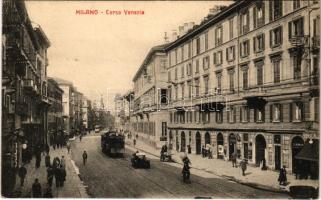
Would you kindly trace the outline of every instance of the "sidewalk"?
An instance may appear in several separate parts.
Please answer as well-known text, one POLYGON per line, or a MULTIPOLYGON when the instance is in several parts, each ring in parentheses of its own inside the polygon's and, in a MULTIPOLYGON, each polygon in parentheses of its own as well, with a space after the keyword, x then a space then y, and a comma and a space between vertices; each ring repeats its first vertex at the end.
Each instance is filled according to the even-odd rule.
MULTIPOLYGON (((214 174, 235 182, 253 187, 266 190, 278 192, 289 192, 290 186, 299 185, 312 186, 316 188, 319 187, 319 180, 299 180, 295 179, 295 176, 291 174, 287 174, 288 183, 290 183, 285 187, 280 187, 277 180, 278 180, 279 173, 275 171, 269 170, 263 171, 258 167, 247 166, 246 175, 242 177, 242 172, 240 167, 232 167, 232 163, 222 160, 218 159, 214 159, 202 158, 201 155, 188 154, 188 156, 191 161, 191 167, 197 169, 206 171, 206 172, 214 174)), ((141 141, 136 141, 136 148, 154 155, 154 156, 160 157, 160 150, 157 150, 141 141)), ((182 154, 172 150, 172 159, 176 162, 182 164, 180 156, 182 154)), ((132 145, 132 141, 127 140, 126 143, 132 145)))
MULTIPOLYGON (((66 180, 63 187, 56 188, 55 183, 55 177, 54 179, 52 189, 52 193, 55 198, 89 198, 89 197, 83 184, 79 177, 73 164, 70 155, 72 154, 68 154, 66 148, 53 150, 51 147, 50 152, 51 162, 57 155, 60 159, 63 154, 66 160, 66 174, 67 172, 66 180)), ((35 166, 35 158, 32 159, 30 163, 26 165, 27 173, 23 187, 20 187, 20 178, 17 178, 17 183, 15 189, 15 193, 17 197, 31 197, 32 185, 36 177, 38 178, 42 188, 43 193, 45 191, 47 184, 47 173, 45 165, 45 158, 43 155, 41 159, 41 164, 40 168, 36 169, 35 166)))

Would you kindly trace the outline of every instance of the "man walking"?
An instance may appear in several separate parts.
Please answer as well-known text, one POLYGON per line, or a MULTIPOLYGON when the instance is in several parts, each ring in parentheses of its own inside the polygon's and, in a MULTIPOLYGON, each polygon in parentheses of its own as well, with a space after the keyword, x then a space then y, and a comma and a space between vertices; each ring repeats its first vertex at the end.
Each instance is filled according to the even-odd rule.
POLYGON ((88 156, 86 152, 87 151, 84 151, 82 156, 83 158, 83 165, 85 165, 87 161, 88 156))
POLYGON ((68 155, 70 153, 71 145, 69 141, 68 140, 67 145, 68 155))
POLYGON ((25 177, 27 173, 27 171, 25 167, 24 168, 24 164, 19 168, 18 175, 20 178, 20 185, 23 186, 25 177))
POLYGON ((39 150, 37 150, 36 155, 36 160, 35 167, 38 168, 40 167, 41 159, 41 151, 39 150))
POLYGON ((54 175, 54 168, 53 170, 52 166, 49 166, 47 169, 47 182, 50 187, 52 186, 53 179, 54 175))
POLYGON ((66 167, 66 162, 64 157, 63 155, 60 161, 60 165, 64 168, 66 167))
POLYGON ((240 164, 241 166, 242 171, 242 175, 245 176, 245 172, 247 168, 247 161, 244 159, 243 159, 240 164))
POLYGON ((34 198, 40 198, 42 197, 41 188, 40 182, 39 184, 37 177, 35 180, 35 181, 32 186, 32 194, 34 198))
POLYGON ((50 162, 51 159, 49 154, 48 152, 45 158, 45 166, 47 167, 51 166, 51 160, 50 162))

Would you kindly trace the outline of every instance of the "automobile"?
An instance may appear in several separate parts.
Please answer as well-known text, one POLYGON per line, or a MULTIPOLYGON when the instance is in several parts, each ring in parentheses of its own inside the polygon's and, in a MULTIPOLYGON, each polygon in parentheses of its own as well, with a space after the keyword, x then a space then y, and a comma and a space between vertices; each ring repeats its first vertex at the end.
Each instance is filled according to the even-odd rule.
POLYGON ((148 168, 149 170, 150 166, 150 161, 146 159, 146 154, 142 153, 135 153, 131 159, 131 163, 134 168, 148 168))

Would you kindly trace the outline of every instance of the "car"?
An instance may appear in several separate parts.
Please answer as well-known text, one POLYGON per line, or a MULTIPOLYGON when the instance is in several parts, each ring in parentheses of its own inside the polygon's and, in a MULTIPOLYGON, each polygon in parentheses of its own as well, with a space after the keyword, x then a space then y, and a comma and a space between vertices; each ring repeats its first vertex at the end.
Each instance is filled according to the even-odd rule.
POLYGON ((145 168, 149 169, 150 167, 150 161, 146 159, 146 155, 143 153, 136 153, 134 154, 133 155, 133 156, 131 160, 131 163, 134 168, 145 168))

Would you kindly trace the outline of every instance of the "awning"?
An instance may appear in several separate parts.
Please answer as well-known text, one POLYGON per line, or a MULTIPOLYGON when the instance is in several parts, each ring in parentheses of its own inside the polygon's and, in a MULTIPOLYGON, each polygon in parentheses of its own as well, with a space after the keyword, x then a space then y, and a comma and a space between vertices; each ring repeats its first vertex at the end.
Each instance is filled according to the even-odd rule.
POLYGON ((313 139, 313 143, 311 144, 308 142, 304 145, 302 149, 295 157, 296 159, 300 159, 303 160, 319 162, 319 140, 313 139))

